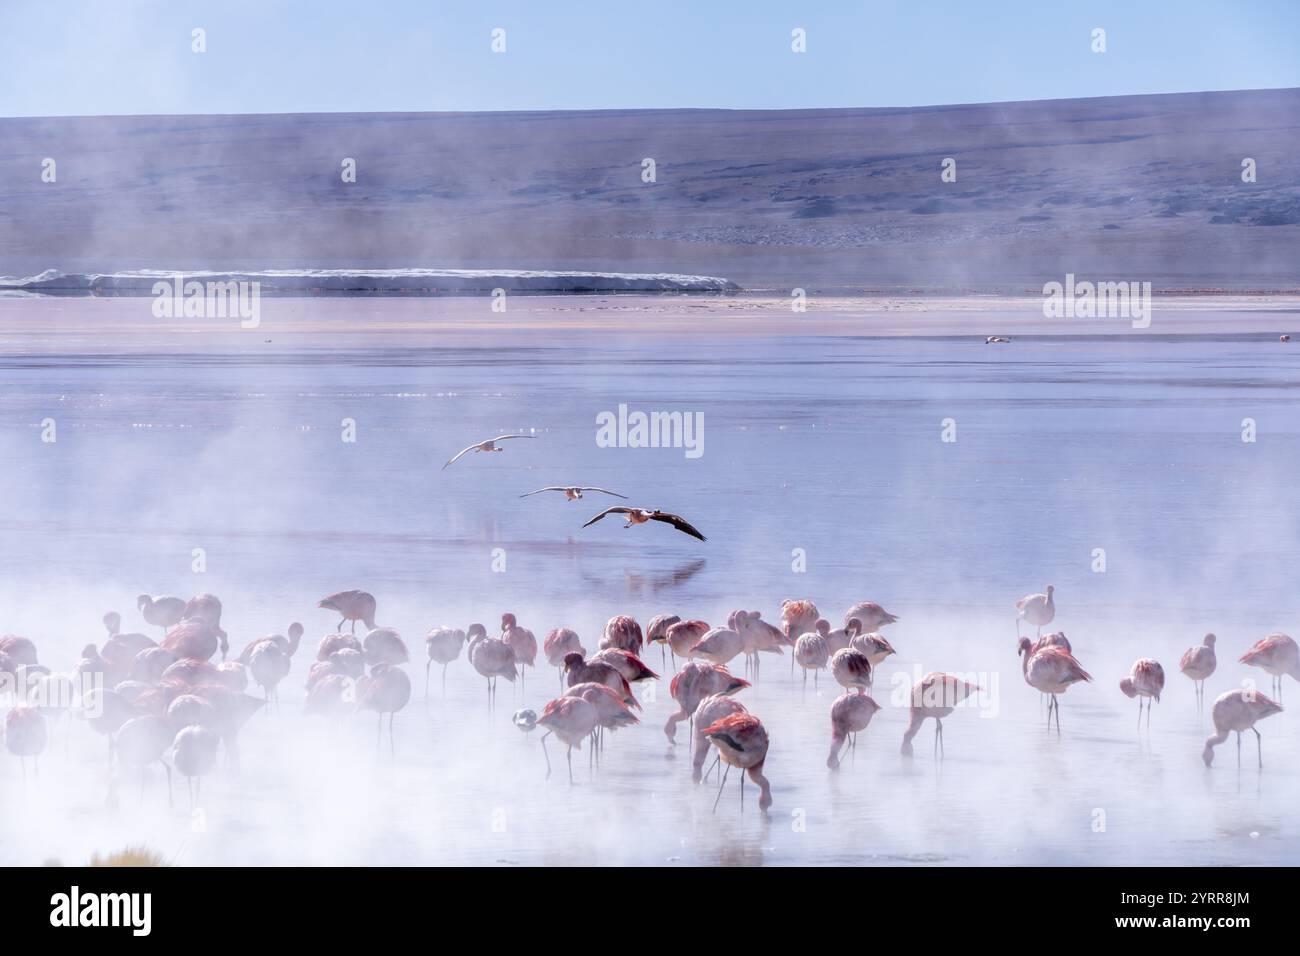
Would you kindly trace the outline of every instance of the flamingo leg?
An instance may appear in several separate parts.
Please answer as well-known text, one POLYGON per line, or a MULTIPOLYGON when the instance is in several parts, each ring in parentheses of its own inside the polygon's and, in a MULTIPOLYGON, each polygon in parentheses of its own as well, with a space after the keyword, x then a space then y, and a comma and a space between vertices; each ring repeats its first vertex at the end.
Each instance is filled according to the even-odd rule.
POLYGON ((549 760, 549 755, 545 744, 546 738, 550 736, 551 732, 549 730, 544 734, 543 734, 540 740, 546 762, 547 770, 546 779, 549 779, 551 772, 551 766, 549 760))
POLYGON ((1257 746, 1258 766, 1262 771, 1262 738, 1256 727, 1252 727, 1257 739, 1257 746))
POLYGON ((569 779, 572 787, 573 784, 572 765, 571 760, 572 748, 570 745, 567 749, 566 757, 568 764, 569 779))
POLYGON ((430 670, 430 666, 433 659, 429 659, 426 663, 426 681, 424 693, 424 701, 427 703, 429 696, 430 670))
POLYGON ((1237 747, 1238 769, 1240 769, 1241 765, 1241 732, 1237 731, 1237 747))
POLYGON ((724 789, 726 780, 729 774, 730 763, 721 777, 721 781, 715 802, 713 806, 713 812, 715 812, 723 790, 724 789))

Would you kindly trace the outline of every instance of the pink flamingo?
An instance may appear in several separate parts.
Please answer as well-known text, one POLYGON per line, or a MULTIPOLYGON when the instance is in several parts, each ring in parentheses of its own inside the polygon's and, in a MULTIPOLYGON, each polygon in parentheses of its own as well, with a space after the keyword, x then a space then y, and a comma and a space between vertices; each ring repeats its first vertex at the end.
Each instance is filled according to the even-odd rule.
POLYGON ((574 748, 581 749, 582 741, 590 736, 599 723, 599 715, 595 706, 582 697, 562 697, 548 702, 537 722, 548 729, 541 741, 547 765, 547 780, 551 774, 549 758, 545 745, 545 739, 553 733, 567 746, 566 758, 568 765, 570 784, 573 784, 571 756, 574 748))
POLYGON ((228 634, 221 628, 222 605, 219 599, 215 595, 208 593, 202 593, 192 598, 187 603, 182 615, 182 622, 186 619, 196 619, 204 622, 218 639, 223 661, 228 653, 228 634))
POLYGON ((154 714, 141 714, 125 722, 116 732, 115 751, 119 767, 124 770, 139 771, 141 780, 140 802, 143 806, 147 769, 154 762, 160 763, 166 771, 168 786, 168 804, 172 806, 171 768, 163 760, 163 756, 173 741, 174 735, 172 728, 164 718, 154 714))
POLYGON ((516 664, 520 667, 521 686, 525 685, 523 667, 534 667, 537 650, 537 643, 533 632, 518 625, 514 613, 505 613, 501 617, 502 633, 501 639, 514 651, 516 664))
POLYGON ((847 691, 855 690, 863 695, 872 681, 872 668, 869 658, 861 652, 852 648, 846 648, 835 652, 831 657, 829 666, 836 681, 847 691))
POLYGON ((619 695, 621 700, 630 707, 639 709, 640 707, 627 680, 615 666, 605 661, 593 659, 585 662, 575 651, 565 657, 565 670, 568 686, 572 687, 589 682, 598 683, 609 687, 619 695))
POLYGON ((178 658, 191 658, 206 661, 212 658, 225 643, 224 632, 219 633, 204 619, 193 617, 183 619, 167 632, 160 646, 171 652, 178 658))
POLYGON ((851 742, 851 747, 855 753, 856 743, 856 735, 867 728, 872 718, 881 707, 869 696, 864 694, 846 692, 834 701, 831 708, 831 742, 827 765, 832 771, 838 770, 840 765, 840 755, 847 740, 851 742))
POLYGON ((1217 698, 1212 707, 1212 718, 1216 732, 1207 739, 1203 752, 1203 761, 1208 768, 1213 762, 1213 748, 1226 740, 1229 732, 1235 731, 1237 736, 1238 769, 1241 765, 1241 733, 1248 729, 1256 732, 1259 766, 1262 770, 1262 739, 1255 725, 1260 720, 1282 711, 1282 705, 1254 690, 1233 690, 1224 693, 1217 698))
POLYGON ((1020 637, 1020 621, 1025 621, 1032 625, 1037 627, 1037 635, 1041 637, 1042 629, 1054 619, 1055 609, 1053 594, 1054 586, 1050 584, 1046 586, 1045 593, 1029 595, 1018 600, 1015 605, 1017 612, 1017 636, 1020 637))
POLYGON ((394 726, 395 714, 406 706, 411 696, 411 681, 400 667, 381 662, 373 665, 369 676, 361 678, 357 684, 357 705, 359 709, 375 711, 378 715, 377 750, 381 746, 383 718, 384 714, 389 714, 390 756, 395 757, 394 726))
POLYGON ((744 651, 744 641, 737 632, 728 628, 716 627, 704 635, 688 652, 690 657, 699 658, 712 663, 725 665, 744 651))
POLYGON ((1129 676, 1121 680, 1120 689, 1129 699, 1137 698, 1139 702, 1138 728, 1142 727, 1142 700, 1147 699, 1147 725, 1149 730, 1151 700, 1158 702, 1165 683, 1165 676, 1162 666, 1152 658, 1141 658, 1134 663, 1129 676))
POLYGON ((666 635, 675 671, 677 668, 676 657, 689 658, 690 649, 710 630, 709 624, 701 620, 681 621, 668 627, 666 635))
POLYGON ((911 756, 913 751, 911 742, 927 718, 934 718, 936 722, 935 756, 941 758, 943 754, 942 719, 950 715, 960 703, 972 694, 980 691, 979 687, 950 674, 935 672, 926 675, 913 687, 910 704, 909 723, 904 735, 901 751, 902 755, 911 756))
POLYGON ((661 649, 661 665, 667 666, 665 649, 668 645, 667 634, 669 628, 673 625, 678 623, 682 620, 678 615, 666 614, 660 614, 651 618, 647 626, 645 636, 647 644, 658 644, 661 649))
POLYGON ((759 809, 765 813, 772 803, 770 784, 762 772, 769 745, 768 735, 761 721, 750 713, 742 713, 722 718, 705 729, 702 733, 716 746, 720 760, 727 765, 714 806, 715 811, 731 767, 741 769, 741 805, 743 811, 744 797, 744 773, 748 775, 760 788, 759 809))
POLYGON ((400 635, 394 628, 381 627, 370 630, 363 640, 363 651, 367 664, 382 663, 395 666, 407 663, 409 659, 409 653, 400 635))
MULTIPOLYGON (((708 739, 704 733, 704 729, 729 716, 748 713, 747 708, 737 700, 725 694, 714 694, 701 700, 695 712, 693 745, 692 754, 692 781, 698 784, 703 779, 701 771, 709 750, 708 739)), ((716 767, 720 757, 718 757, 710 768, 709 773, 716 767)))
POLYGON ((640 625, 631 616, 620 615, 612 618, 607 622, 603 630, 602 636, 598 644, 598 649, 615 648, 629 651, 635 655, 640 656, 643 644, 643 637, 640 625))
POLYGON ((659 675, 651 670, 641 659, 629 651, 613 648, 605 648, 594 655, 590 660, 604 662, 615 668, 629 684, 655 679, 659 679, 659 675))
POLYGON ((431 629, 425 636, 426 651, 428 659, 426 663, 426 683, 424 699, 428 701, 429 683, 429 670, 432 663, 437 662, 442 665, 442 692, 445 697, 446 667, 458 658, 467 636, 463 630, 444 626, 431 629))
POLYGON ((1203 709, 1204 681, 1214 673, 1217 667, 1217 661, 1215 651, 1216 635, 1207 632, 1201 644, 1189 648, 1180 658, 1180 671, 1194 682, 1198 711, 1203 709))
POLYGON ((719 694, 730 696, 751 685, 748 681, 731 674, 724 665, 712 664, 696 661, 689 661, 675 674, 670 683, 670 695, 678 704, 678 711, 670 715, 664 729, 669 742, 675 744, 675 727, 682 720, 692 720, 701 701, 707 697, 719 694))
POLYGON ((161 628, 164 634, 185 616, 186 602, 179 597, 171 596, 152 596, 144 594, 137 596, 137 606, 147 624, 161 628))
POLYGON ((871 680, 873 684, 876 670, 888 656, 896 654, 895 650, 887 639, 880 634, 875 632, 858 634, 851 639, 849 646, 867 656, 872 666, 871 680))
POLYGON ((1273 677, 1273 689, 1280 701, 1282 686, 1282 676, 1289 675, 1300 681, 1300 649, 1292 638, 1282 633, 1275 633, 1257 642, 1240 658, 1238 662, 1262 668, 1273 677))
POLYGON ((358 652, 365 652, 362 643, 354 634, 347 634, 338 633, 327 635, 322 638, 318 646, 317 661, 324 661, 329 659, 338 651, 344 649, 352 649, 358 652))
POLYGON ((45 750, 48 739, 48 732, 45 719, 37 708, 19 705, 11 708, 6 716, 4 732, 6 749, 12 754, 19 757, 24 780, 26 776, 26 758, 32 757, 35 773, 39 775, 39 755, 45 750))
POLYGON ((190 809, 193 810, 201 793, 201 779, 214 768, 220 737, 215 731, 201 725, 190 725, 182 728, 176 735, 164 758, 167 763, 187 778, 190 798, 190 809))
POLYGON ((730 628, 740 634, 747 667, 757 682, 760 668, 760 653, 783 655, 784 635, 776 628, 761 619, 759 612, 736 610, 729 616, 728 623, 730 628))
POLYGON ((517 675, 514 653, 512 649, 501 640, 488 637, 483 625, 475 623, 470 625, 467 631, 467 636, 470 640, 467 652, 471 665, 479 674, 487 680, 489 707, 490 712, 494 711, 495 697, 495 683, 498 677, 503 677, 513 684, 517 675))
POLYGON ((1050 646, 1033 653, 1029 638, 1021 638, 1018 648, 1022 658, 1022 672, 1027 683, 1042 693, 1050 695, 1048 711, 1048 726, 1050 730, 1053 711, 1055 711, 1058 736, 1060 732, 1058 695, 1064 693, 1073 683, 1091 681, 1091 677, 1081 666, 1071 653, 1059 647, 1050 646))
MULTIPOLYGON (((598 723, 592 738, 598 763, 600 752, 603 748, 603 732, 606 728, 613 731, 622 727, 637 724, 639 720, 632 711, 621 699, 619 694, 604 684, 589 682, 572 686, 561 696, 568 697, 579 697, 589 702, 597 709, 598 723)), ((520 715, 516 714, 516 725, 520 726, 520 715)))
POLYGON ((829 636, 829 622, 819 618, 814 624, 816 631, 799 635, 794 646, 794 659, 803 670, 803 686, 806 691, 807 675, 810 670, 814 673, 814 686, 817 687, 818 671, 826 667, 830 659, 829 636))
MULTIPOLYGON (((800 635, 814 631, 820 615, 816 606, 811 600, 784 600, 781 605, 781 629, 785 637, 786 646, 794 647, 800 635)), ((791 675, 793 678, 794 659, 792 655, 791 675)))
POLYGON ((866 601, 854 605, 845 613, 844 622, 846 628, 851 620, 857 622, 861 632, 868 633, 876 631, 880 628, 898 621, 898 617, 888 612, 875 602, 866 601))
POLYGON ((349 590, 330 595, 320 600, 317 607, 335 611, 342 616, 337 629, 341 630, 344 622, 352 621, 351 633, 355 633, 357 620, 362 621, 368 631, 375 629, 376 600, 370 593, 359 590, 349 590))
POLYGON ((558 669, 561 689, 563 689, 565 660, 568 655, 574 653, 578 654, 580 658, 585 658, 586 652, 576 631, 563 627, 558 627, 551 630, 545 639, 543 647, 543 651, 549 665, 558 669))
POLYGON ((826 637, 830 653, 833 654, 837 651, 851 646, 853 639, 861 633, 861 623, 856 619, 851 619, 841 628, 830 630, 828 620, 826 637))

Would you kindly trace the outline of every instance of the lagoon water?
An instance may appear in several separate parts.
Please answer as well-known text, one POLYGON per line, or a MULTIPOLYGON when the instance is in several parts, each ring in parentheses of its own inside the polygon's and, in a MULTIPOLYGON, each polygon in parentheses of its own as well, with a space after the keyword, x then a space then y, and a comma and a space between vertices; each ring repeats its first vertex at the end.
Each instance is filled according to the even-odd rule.
MULTIPOLYGON (((1222 745, 1210 770, 1199 759, 1207 728, 1177 658, 1209 630, 1219 635, 1219 670, 1208 683, 1207 700, 1260 674, 1234 661, 1257 638, 1300 628, 1295 584, 1300 542, 1294 491, 1300 456, 1300 381, 1294 352, 1269 335, 1021 337, 997 348, 978 335, 888 338, 800 333, 732 336, 641 321, 619 333, 575 327, 452 335, 286 337, 273 326, 240 340, 67 333, 7 342, 0 360, 0 631, 33 637, 46 665, 69 669, 113 608, 129 630, 147 630, 133 603, 137 593, 219 593, 233 647, 301 620, 308 632, 274 714, 254 716, 241 736, 242 770, 208 777, 193 815, 181 780, 169 811, 162 772, 123 783, 109 806, 106 744, 82 724, 58 725, 37 777, 0 758, 0 863, 84 862, 92 854, 144 842, 180 864, 488 864, 1289 863, 1300 857, 1300 707, 1262 722, 1264 771, 1257 770, 1254 739, 1222 745), (734 773, 714 814, 715 788, 691 784, 686 726, 670 748, 660 728, 672 708, 665 686, 640 690, 644 724, 610 736, 598 773, 575 751, 573 787, 555 740, 549 781, 537 739, 510 725, 515 707, 543 708, 559 678, 544 662, 516 689, 502 682, 496 715, 463 655, 424 704, 423 633, 435 625, 496 624, 506 610, 541 637, 553 626, 573 626, 592 650, 607 617, 669 612, 719 623, 741 606, 775 620, 788 597, 811 597, 836 627, 850 603, 875 599, 901 618, 885 632, 900 653, 881 668, 873 694, 884 707, 836 776, 825 768, 834 682, 805 687, 785 657, 764 657, 760 682, 739 697, 768 726, 774 806, 765 820, 748 785, 743 813, 734 773), (315 600, 351 586, 376 594, 379 623, 398 628, 411 650, 415 699, 397 718, 394 759, 368 714, 338 726, 302 716, 303 681, 317 640, 337 623, 315 600), (1045 732, 1038 694, 1023 683, 1015 650, 1014 600, 1054 583, 1058 620, 1094 680, 1062 697, 1062 736, 1045 732), (988 695, 945 721, 946 759, 934 760, 928 723, 910 761, 897 752, 907 717, 895 691, 931 669, 976 674, 988 695), (703 414, 704 451, 597 447, 596 416, 619 407, 703 414), (547 484, 595 484, 688 518, 710 539, 704 544, 663 526, 580 525, 615 499, 517 496, 547 484), (1145 732, 1117 684, 1140 655, 1162 661, 1168 684, 1145 732), (520 430, 537 437, 440 467, 469 442, 520 430), (42 442, 43 420, 54 419, 57 441, 42 442)), ((1282 704, 1300 695, 1288 678, 1282 704)))

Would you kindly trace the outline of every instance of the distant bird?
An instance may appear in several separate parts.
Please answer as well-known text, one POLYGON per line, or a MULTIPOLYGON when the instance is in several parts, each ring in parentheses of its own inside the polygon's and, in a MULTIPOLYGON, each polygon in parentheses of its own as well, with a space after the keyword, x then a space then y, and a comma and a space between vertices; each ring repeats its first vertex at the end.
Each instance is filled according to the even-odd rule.
POLYGON ((190 810, 194 809, 201 792, 201 779, 214 768, 220 736, 208 727, 197 725, 190 725, 180 729, 164 757, 166 763, 186 777, 190 798, 190 810))
POLYGON ((278 685, 289 673, 291 666, 290 657, 284 647, 272 640, 263 640, 253 645, 249 652, 247 667, 255 683, 263 689, 265 703, 269 706, 274 694, 278 710, 278 685))
MULTIPOLYGON (((704 732, 709 727, 723 719, 734 715, 748 713, 747 709, 741 702, 726 694, 714 694, 701 700, 695 712, 692 760, 692 780, 697 784, 701 782, 703 765, 710 750, 709 741, 704 732)), ((715 760, 714 767, 720 760, 719 756, 715 760)))
POLYGON ((1060 732, 1058 695, 1064 693, 1073 683, 1091 681, 1091 677, 1071 654, 1060 647, 1050 646, 1034 652, 1029 638, 1021 638, 1018 647, 1022 660, 1022 672, 1027 684, 1050 696, 1048 711, 1048 726, 1050 730, 1053 712, 1055 710, 1058 736, 1060 732))
POLYGON ((31 757, 35 771, 39 773, 38 756, 45 750, 48 740, 48 733, 45 717, 35 708, 21 705, 12 707, 6 715, 4 726, 4 737, 6 749, 12 754, 19 757, 24 780, 26 776, 26 758, 31 757))
POLYGON ((618 615, 608 620, 604 626, 598 645, 598 649, 615 648, 625 650, 639 656, 643 646, 643 634, 641 626, 634 618, 626 615, 618 615))
POLYGON ((1129 699, 1137 698, 1139 703, 1138 728, 1142 726, 1142 699, 1147 699, 1147 724, 1149 730, 1150 718, 1150 703, 1153 698, 1157 703, 1165 684, 1165 676, 1162 666, 1152 658, 1141 658, 1134 663, 1129 676, 1121 680, 1120 689, 1129 699))
POLYGON ((240 663, 247 664, 254 648, 265 640, 276 644, 288 657, 292 657, 299 647, 305 629, 299 622, 291 623, 287 631, 288 637, 278 634, 269 635, 255 640, 246 645, 237 659, 240 663))
POLYGON ((357 682, 357 705, 359 709, 375 711, 378 715, 377 736, 377 751, 380 746, 384 714, 389 714, 390 756, 395 756, 394 727, 395 714, 406 706, 410 699, 412 689, 410 679, 399 666, 381 662, 373 665, 369 676, 363 677, 357 682))
POLYGON ((445 697, 446 670, 449 664, 458 658, 466 639, 465 631, 458 629, 444 626, 431 629, 425 636, 426 651, 427 653, 425 698, 427 702, 429 685, 429 667, 435 662, 442 664, 442 691, 445 697))
POLYGON ((681 619, 678 615, 668 614, 660 614, 651 618, 646 628, 645 635, 646 642, 650 644, 659 644, 661 649, 661 664, 666 664, 665 651, 668 646, 667 630, 675 624, 680 623, 681 619))
POLYGON ((1279 341, 1283 343, 1287 343, 1291 341, 1291 336, 1288 334, 1283 334, 1279 336, 1279 341))
POLYGON ((688 620, 679 622, 669 626, 666 632, 666 639, 673 657, 674 670, 676 668, 675 657, 688 658, 690 650, 710 629, 709 623, 701 620, 688 620))
POLYGON ((1280 701, 1283 676, 1288 675, 1300 681, 1300 648, 1292 638, 1282 633, 1276 633, 1266 637, 1255 644, 1240 658, 1238 662, 1262 668, 1273 677, 1273 689, 1280 701))
POLYGON ((501 640, 488 637, 484 625, 472 623, 466 632, 470 642, 467 652, 471 665, 487 682, 488 690, 489 711, 493 711, 495 700, 495 682, 498 677, 503 677, 513 684, 517 676, 516 664, 513 650, 501 640))
POLYGON ((547 779, 552 773, 545 745, 545 739, 553 733, 567 746, 566 757, 571 785, 573 781, 571 757, 573 748, 581 749, 582 741, 590 736, 599 723, 599 715, 595 706, 582 697, 562 697, 548 702, 537 722, 548 729, 542 737, 541 741, 547 765, 547 779))
POLYGON ((1038 636, 1041 636, 1042 628, 1054 620, 1055 608, 1053 595, 1055 586, 1048 584, 1044 593, 1029 595, 1018 600, 1015 605, 1017 612, 1017 636, 1020 637, 1020 624, 1022 620, 1036 627, 1038 636))
POLYGON ((872 666, 872 682, 874 683, 875 672, 888 656, 896 654, 895 650, 888 640, 877 632, 859 634, 853 637, 849 646, 861 652, 867 656, 872 666))
POLYGON ((521 685, 526 686, 526 681, 524 667, 535 667, 535 660, 538 648, 536 638, 531 630, 519 626, 514 613, 504 613, 501 619, 502 634, 501 640, 509 646, 514 653, 521 679, 521 685))
POLYGON ((1203 760, 1207 767, 1211 766, 1213 759, 1213 748, 1226 740, 1229 732, 1237 732, 1238 769, 1241 764, 1241 733, 1248 729, 1256 732, 1259 766, 1262 770, 1262 741, 1255 724, 1260 720, 1282 711, 1282 705, 1254 690, 1231 690, 1220 695, 1213 704, 1211 714, 1216 732, 1207 739, 1203 752, 1203 760))
MULTIPOLYGON (((731 767, 735 767, 747 774, 760 788, 759 808, 765 813, 772 803, 770 783, 762 772, 769 745, 769 737, 761 721, 752 714, 744 713, 722 718, 706 728, 703 733, 717 749, 721 760, 727 765, 727 773, 723 777, 714 806, 715 811, 731 767)), ((743 810, 744 798, 744 775, 741 779, 741 805, 743 810)))
POLYGON ((146 623, 163 629, 164 633, 181 620, 184 615, 186 603, 183 599, 173 596, 152 596, 144 594, 137 596, 137 607, 141 611, 146 623))
POLYGON ((1189 648, 1180 659, 1180 671, 1194 682, 1198 709, 1203 708, 1204 683, 1217 669, 1217 660, 1214 647, 1216 642, 1216 636, 1212 633, 1207 633, 1201 644, 1189 648))
POLYGON ((818 671, 827 667, 830 657, 830 651, 828 637, 830 623, 820 618, 816 623, 816 630, 801 635, 796 639, 793 657, 803 671, 803 683, 806 690, 807 677, 809 670, 813 672, 815 688, 817 685, 818 671))
POLYGON ((986 336, 986 344, 1002 344, 1009 343, 1011 339, 996 335, 986 336))
POLYGON ((444 470, 449 466, 471 451, 478 452, 499 452, 505 450, 496 446, 497 442, 509 439, 525 438, 531 439, 537 436, 531 435, 507 434, 468 446, 450 459, 442 466, 444 470))
MULTIPOLYGON (((800 636, 815 631, 820 615, 816 606, 812 601, 806 600, 784 600, 781 605, 781 629, 785 636, 785 644, 794 648, 800 636)), ((792 653, 791 662, 791 675, 793 678, 795 657, 792 653)))
POLYGON ((911 742, 927 718, 934 718, 936 722, 935 751, 937 757, 943 757, 942 719, 950 715, 961 702, 982 688, 950 674, 936 672, 925 675, 913 688, 911 695, 908 726, 904 734, 901 753, 910 757, 913 751, 911 742))
POLYGON ((853 648, 845 648, 836 652, 831 656, 829 667, 836 681, 847 691, 855 690, 860 694, 864 694, 872 682, 872 667, 867 655, 853 648))
POLYGON ((712 663, 725 665, 745 650, 744 642, 739 633, 729 628, 715 627, 703 636, 688 652, 690 657, 704 660, 712 663))
POLYGON ((757 682, 761 668, 760 654, 768 654, 783 655, 784 636, 779 629, 761 619, 761 612, 755 611, 735 610, 728 618, 729 626, 740 635, 746 660, 747 670, 757 682))
POLYGON ((584 491, 593 491, 624 499, 628 497, 602 488, 591 486, 549 486, 518 496, 523 498, 549 491, 563 492, 567 501, 582 500, 584 491))
POLYGON ((670 681, 670 695, 678 703, 678 710, 669 716, 664 731, 670 743, 675 743, 675 727, 682 720, 691 720, 702 700, 715 694, 732 695, 747 687, 751 686, 749 682, 730 673, 725 666, 697 661, 688 661, 670 681))
POLYGON ((580 658, 585 658, 586 652, 576 631, 563 627, 558 627, 551 630, 544 640, 543 651, 549 665, 558 668, 561 691, 564 685, 564 663, 567 656, 572 653, 578 654, 580 658))
POLYGON ((352 622, 351 632, 355 633, 357 620, 362 621, 367 630, 373 630, 375 626, 376 601, 372 594, 360 590, 350 590, 327 596, 318 602, 318 608, 333 610, 341 614, 341 619, 338 626, 339 631, 347 620, 352 622))
POLYGON ((883 609, 878 603, 868 601, 855 604, 846 611, 844 618, 846 628, 850 621, 856 620, 859 624, 863 633, 877 632, 881 627, 898 622, 899 618, 883 609))
POLYGON ((316 660, 325 661, 331 659, 334 654, 341 650, 348 649, 363 653, 364 649, 360 640, 353 633, 346 634, 339 633, 327 635, 319 642, 316 660))
POLYGON ((366 664, 377 664, 382 663, 395 666, 407 663, 409 659, 409 653, 400 635, 394 628, 380 627, 369 630, 362 642, 366 664))
POLYGON ((668 513, 658 510, 637 509, 617 506, 609 508, 590 519, 582 527, 588 527, 610 514, 620 514, 628 516, 624 529, 646 523, 652 520, 668 523, 678 530, 703 541, 708 540, 697 529, 679 515, 668 513))
POLYGON ((838 771, 840 764, 840 755, 846 742, 851 742, 852 747, 856 747, 856 734, 866 729, 875 713, 881 708, 869 695, 846 692, 834 701, 831 708, 831 741, 827 764, 829 769, 838 771))
POLYGON ((222 658, 224 660, 228 652, 227 632, 221 628, 221 618, 223 610, 221 601, 215 595, 208 593, 200 593, 188 601, 182 615, 182 621, 189 619, 196 619, 204 622, 219 639, 222 658))

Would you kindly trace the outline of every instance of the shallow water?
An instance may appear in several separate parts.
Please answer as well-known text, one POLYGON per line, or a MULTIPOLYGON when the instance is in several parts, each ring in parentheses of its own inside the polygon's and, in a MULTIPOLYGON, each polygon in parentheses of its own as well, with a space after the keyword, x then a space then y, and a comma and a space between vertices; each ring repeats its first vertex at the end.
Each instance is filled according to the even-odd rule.
POLYGON ((160 771, 151 773, 142 808, 135 780, 122 783, 118 808, 106 806, 106 744, 83 726, 60 727, 35 779, 7 754, 0 766, 0 862, 71 861, 140 841, 183 863, 1287 863, 1299 853, 1300 742, 1293 710, 1262 722, 1264 771, 1248 738, 1239 772, 1231 739, 1208 771, 1199 758, 1207 728, 1177 658, 1208 630, 1218 634, 1220 669, 1208 683, 1207 700, 1259 673, 1234 662, 1253 640, 1293 629, 1300 536, 1294 505, 1300 383, 1292 351, 1258 338, 1031 339, 996 348, 977 340, 564 333, 485 335, 446 346, 245 349, 204 344, 120 353, 41 342, 0 357, 0 531, 0 630, 32 636, 50 667, 70 667, 110 607, 123 612, 125 630, 146 630, 132 600, 137 593, 221 594, 233 646, 301 620, 309 633, 274 715, 253 717, 242 738, 242 771, 208 777, 194 817, 181 780, 170 812, 160 771), (670 612, 721 623, 733 608, 757 608, 774 621, 783 597, 811 597, 836 625, 851 602, 875 599, 902 618, 886 632, 900 653, 880 669, 874 695, 884 707, 836 776, 825 767, 834 684, 826 675, 805 690, 785 658, 764 657, 760 682, 739 697, 768 726, 774 807, 764 820, 749 784, 743 814, 734 773, 714 814, 715 788, 690 783, 686 726, 670 749, 660 728, 671 709, 665 687, 642 691, 644 724, 610 736, 598 773, 575 751, 573 787, 555 741, 549 782, 536 736, 521 735, 508 720, 517 705, 541 709, 558 684, 544 663, 516 690, 502 682, 493 719, 483 684, 462 657, 423 705, 423 632, 439 624, 495 623, 509 609, 541 638, 554 625, 574 626, 590 650, 609 615, 670 612), (304 677, 317 639, 337 622, 314 601, 343 587, 366 587, 412 650, 416 698, 397 719, 395 760, 368 715, 339 726, 300 716, 304 677), (1015 651, 1014 600, 1055 584, 1057 622, 1096 681, 1062 697, 1062 736, 1045 732, 1038 694, 1023 684, 1015 651), (907 717, 890 693, 931 669, 976 674, 988 697, 945 720, 945 760, 935 761, 928 723, 910 761, 897 753, 907 717), (597 447, 596 415, 619 407, 703 413, 704 451, 597 447), (544 485, 581 481, 687 516, 710 538, 703 544, 660 524, 625 530, 614 520, 580 526, 615 499, 517 496, 544 485), (1169 682, 1146 733, 1116 685, 1139 655, 1161 660, 1169 682), (538 438, 440 467, 470 441, 519 430, 538 438), (40 441, 45 417, 57 421, 57 442, 40 441), (342 419, 356 420, 356 443, 340 440, 342 419), (191 572, 192 549, 205 549, 206 572, 191 572), (1258 440, 1242 442, 1242 419, 1255 419, 1258 440), (956 442, 941 442, 942 420, 955 420, 956 442))

